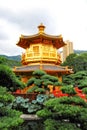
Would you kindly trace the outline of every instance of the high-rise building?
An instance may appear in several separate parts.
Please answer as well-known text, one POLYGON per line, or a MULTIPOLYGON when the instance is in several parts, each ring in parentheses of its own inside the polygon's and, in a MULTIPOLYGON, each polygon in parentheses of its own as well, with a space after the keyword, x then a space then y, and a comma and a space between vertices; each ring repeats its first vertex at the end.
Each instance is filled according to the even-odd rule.
POLYGON ((73 47, 73 43, 70 41, 69 40, 65 41, 66 45, 64 46, 63 47, 62 57, 62 61, 63 63, 66 59, 66 57, 73 53, 74 53, 73 47))

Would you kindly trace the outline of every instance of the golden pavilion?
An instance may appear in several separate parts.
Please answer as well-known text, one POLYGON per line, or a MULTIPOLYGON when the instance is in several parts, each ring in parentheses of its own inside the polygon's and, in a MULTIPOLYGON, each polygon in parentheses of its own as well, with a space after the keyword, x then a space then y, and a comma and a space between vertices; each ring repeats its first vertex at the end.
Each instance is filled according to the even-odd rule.
POLYGON ((56 76, 60 79, 58 80, 62 80, 62 75, 67 74, 73 73, 72 72, 72 70, 67 67, 60 66, 61 62, 61 58, 59 52, 58 54, 58 49, 59 49, 65 45, 66 45, 63 40, 63 37, 61 35, 57 36, 49 35, 44 32, 45 26, 41 23, 38 27, 38 33, 34 35, 31 35, 27 36, 21 35, 17 44, 18 46, 23 48, 24 50, 25 48, 25 53, 22 54, 21 58, 22 66, 18 67, 15 67, 13 70, 17 75, 21 75, 22 79, 22 81, 27 82, 27 81, 31 76, 33 71, 37 70, 38 69, 42 70, 48 73, 49 74, 56 76))

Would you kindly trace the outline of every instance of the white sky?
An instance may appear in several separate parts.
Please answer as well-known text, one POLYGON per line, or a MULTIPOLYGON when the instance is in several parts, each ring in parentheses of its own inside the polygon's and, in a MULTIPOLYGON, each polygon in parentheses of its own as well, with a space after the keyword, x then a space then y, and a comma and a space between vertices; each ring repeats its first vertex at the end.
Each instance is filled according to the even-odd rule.
POLYGON ((21 55, 22 51, 23 51, 22 48, 18 47, 16 44, 18 41, 21 34, 26 35, 32 35, 37 33, 38 31, 37 26, 41 23, 43 23, 46 27, 45 31, 47 34, 54 35, 58 35, 62 34, 64 41, 69 40, 72 42, 75 50, 87 50, 86 46, 87 42, 87 0, 0 0, 0 54, 13 55, 21 55))

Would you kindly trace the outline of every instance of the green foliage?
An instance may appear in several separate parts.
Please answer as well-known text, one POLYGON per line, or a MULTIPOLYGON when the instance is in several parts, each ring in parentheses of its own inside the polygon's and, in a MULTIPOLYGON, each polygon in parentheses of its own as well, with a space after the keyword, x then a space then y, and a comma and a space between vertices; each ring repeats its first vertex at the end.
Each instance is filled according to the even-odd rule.
POLYGON ((45 86, 46 89, 48 85, 53 85, 53 82, 52 82, 48 80, 47 79, 44 83, 43 81, 43 85, 45 86))
POLYGON ((21 62, 16 60, 10 59, 7 58, 9 57, 1 56, 0 57, 0 64, 8 66, 12 68, 12 67, 16 66, 20 66, 21 64, 21 62))
POLYGON ((48 74, 46 74, 42 76, 41 79, 50 79, 50 75, 48 74))
POLYGON ((32 86, 34 87, 30 88, 29 89, 27 92, 27 93, 31 93, 35 92, 36 89, 38 89, 38 86, 32 86))
POLYGON ((58 82, 58 77, 52 76, 50 74, 49 80, 52 82, 58 82))
POLYGON ((85 79, 79 80, 77 81, 78 87, 82 89, 83 88, 87 87, 87 78, 85 79))
MULTIPOLYGON (((20 126, 16 128, 18 129, 17 130, 39 130, 44 130, 44 125, 42 120, 37 120, 39 121, 26 121, 20 126)), ((11 130, 16 130, 15 128, 11 130)))
POLYGON ((35 79, 34 84, 39 87, 43 86, 42 85, 42 80, 40 79, 35 79))
POLYGON ((59 123, 55 120, 51 119, 47 119, 44 123, 46 128, 44 129, 47 130, 58 130, 57 124, 59 123))
POLYGON ((46 72, 42 70, 37 70, 33 72, 32 75, 37 78, 38 78, 46 74, 46 72))
POLYGON ((47 96, 49 95, 42 94, 38 94, 37 97, 37 99, 36 99, 38 103, 43 104, 44 104, 44 102, 50 98, 52 98, 51 95, 47 96))
POLYGON ((85 88, 83 88, 82 91, 83 93, 87 94, 87 87, 85 88))
POLYGON ((37 111, 42 109, 43 107, 44 102, 50 98, 46 95, 44 94, 41 94, 37 95, 37 96, 36 100, 31 100, 33 101, 29 103, 28 109, 28 113, 36 113, 37 111))
POLYGON ((1 56, 0 57, 0 64, 2 64, 6 62, 6 58, 5 58, 1 56))
POLYGON ((67 65, 70 67, 72 67, 74 71, 75 72, 87 70, 87 53, 82 53, 78 55, 79 54, 72 53, 74 54, 71 54, 67 57, 65 62, 62 64, 66 66, 67 65))
POLYGON ((83 88, 87 87, 87 71, 83 72, 82 70, 82 73, 77 72, 75 75, 75 79, 77 84, 78 84, 79 88, 83 88), (84 74, 83 75, 83 73, 84 73, 84 74))
POLYGON ((77 127, 74 123, 69 123, 67 120, 66 122, 62 121, 57 121, 54 119, 48 119, 44 122, 46 127, 45 130, 81 130, 81 129, 77 127))
POLYGON ((45 119, 45 126, 46 130, 64 130, 62 129, 70 130, 68 129, 75 130, 73 129, 80 130, 86 130, 87 128, 87 103, 82 99, 78 97, 62 97, 58 98, 50 99, 44 103, 44 105, 45 107, 41 110, 37 112, 37 115, 45 119), (84 126, 85 124, 85 128, 84 126))
POLYGON ((81 78, 85 79, 83 78, 87 76, 87 71, 78 71, 77 74, 76 72, 74 76, 73 74, 74 79, 78 80, 79 79, 83 79, 81 78))
POLYGON ((0 120, 0 129, 3 130, 13 129, 13 128, 18 126, 19 125, 23 123, 23 121, 20 117, 20 116, 22 113, 18 111, 10 109, 4 109, 6 113, 6 114, 1 117, 0 120))
POLYGON ((13 103, 17 103, 17 104, 14 104, 15 107, 17 104, 22 104, 22 106, 27 106, 25 104, 28 103, 29 99, 26 98, 25 100, 23 97, 19 96, 15 98, 13 103), (23 103, 23 104, 22 103, 23 103))
POLYGON ((38 78, 33 77, 29 79, 27 83, 27 86, 29 86, 33 84, 36 86, 41 87, 42 83, 42 80, 39 78, 38 78))
POLYGON ((75 66, 75 72, 85 70, 87 70, 87 53, 83 53, 81 54, 77 56, 76 56, 75 60, 75 64, 76 68, 75 66))
MULTIPOLYGON (((34 71, 32 75, 35 77, 32 77, 32 78, 28 80, 27 85, 27 86, 35 84, 33 85, 38 86, 38 89, 35 91, 40 90, 41 91, 39 92, 49 90, 48 85, 53 85, 58 82, 59 84, 58 78, 54 76, 52 76, 48 74, 45 74, 47 73, 41 70, 37 70, 35 71, 34 71), (45 89, 42 89, 43 87, 45 89), (39 89, 40 87, 41 89, 39 89)), ((28 92, 29 92, 29 91, 34 92, 35 90, 35 89, 32 91, 30 90, 32 90, 31 88, 28 92)))
POLYGON ((34 90, 36 91, 35 92, 43 93, 47 91, 43 88, 38 88, 34 90))
POLYGON ((57 82, 58 80, 58 78, 54 76, 48 75, 50 74, 46 74, 42 76, 41 79, 46 80, 48 80, 52 82, 57 82))
POLYGON ((87 103, 81 98, 76 96, 72 97, 73 96, 69 97, 63 97, 59 98, 59 102, 63 104, 68 104, 73 105, 71 104, 75 105, 73 104, 78 105, 85 107, 86 108, 87 107, 87 103))
POLYGON ((82 106, 86 108, 87 106, 87 104, 82 98, 74 96, 75 97, 70 96, 72 97, 65 97, 67 96, 63 97, 50 99, 43 104, 49 108, 52 107, 56 106, 54 105, 57 104, 68 104, 73 105, 71 104, 75 105, 79 105, 82 106))
POLYGON ((5 107, 10 107, 10 102, 13 102, 14 98, 14 96, 12 96, 9 92, 8 94, 6 88, 3 88, 1 85, 0 87, 0 107, 2 110, 2 107, 7 106, 5 107))
POLYGON ((27 83, 27 86, 29 86, 33 84, 34 84, 35 78, 33 77, 29 79, 27 83))
POLYGON ((28 105, 29 99, 25 98, 27 99, 25 99, 22 97, 19 96, 15 98, 12 104, 12 108, 18 110, 22 112, 25 112, 27 109, 29 105, 29 103, 28 105))
POLYGON ((64 75, 63 78, 63 83, 67 85, 72 85, 70 84, 74 85, 75 83, 75 81, 73 77, 74 74, 69 74, 71 75, 64 75))
POLYGON ((74 91, 73 85, 66 85, 68 86, 63 86, 61 89, 63 93, 66 93, 72 95, 72 94, 76 94, 75 89, 74 91))
POLYGON ((1 116, 0 121, 0 129, 2 130, 6 130, 11 129, 18 126, 19 125, 24 121, 20 118, 20 116, 22 113, 18 111, 12 109, 12 103, 14 99, 14 98, 11 94, 7 93, 6 88, 4 88, 0 86, 0 118, 1 116))
POLYGON ((25 85, 19 80, 18 79, 11 69, 7 66, 3 65, 0 65, 0 78, 1 76, 0 81, 0 85, 4 87, 8 87, 6 88, 10 91, 15 91, 18 87, 21 88, 25 85))
POLYGON ((55 86, 62 86, 63 84, 64 83, 57 81, 59 82, 55 82, 54 85, 55 86))
POLYGON ((15 98, 15 99, 12 104, 12 108, 17 109, 15 110, 19 110, 26 114, 28 113, 29 114, 35 114, 37 111, 42 109, 45 101, 46 101, 50 98, 54 98, 50 95, 48 96, 49 95, 42 94, 38 94, 36 98, 36 100, 29 101, 31 100, 27 99, 23 99, 25 98, 19 96, 15 98))
POLYGON ((74 74, 69 75, 65 77, 63 77, 63 83, 66 84, 71 84, 76 86, 76 84, 79 88, 83 88, 87 87, 87 71, 80 71, 74 74))
POLYGON ((61 65, 67 66, 67 65, 71 67, 75 66, 74 65, 75 57, 78 55, 75 53, 73 53, 69 55, 66 59, 66 61, 61 65))
POLYGON ((45 108, 43 110, 39 111, 36 113, 39 117, 44 118, 50 118, 48 117, 52 116, 52 112, 45 108))

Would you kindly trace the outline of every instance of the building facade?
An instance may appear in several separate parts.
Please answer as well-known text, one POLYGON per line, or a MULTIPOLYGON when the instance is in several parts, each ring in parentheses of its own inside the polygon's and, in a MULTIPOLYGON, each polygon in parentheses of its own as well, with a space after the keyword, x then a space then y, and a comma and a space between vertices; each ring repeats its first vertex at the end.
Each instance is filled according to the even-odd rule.
POLYGON ((63 47, 62 56, 62 61, 63 63, 66 59, 66 57, 73 53, 74 53, 73 47, 73 43, 70 41, 68 40, 64 42, 67 44, 63 47))

